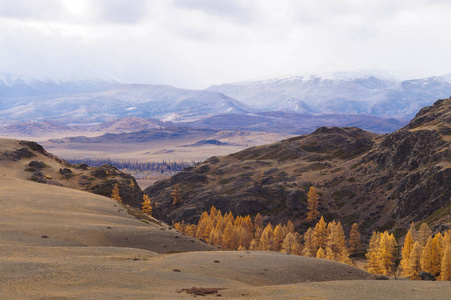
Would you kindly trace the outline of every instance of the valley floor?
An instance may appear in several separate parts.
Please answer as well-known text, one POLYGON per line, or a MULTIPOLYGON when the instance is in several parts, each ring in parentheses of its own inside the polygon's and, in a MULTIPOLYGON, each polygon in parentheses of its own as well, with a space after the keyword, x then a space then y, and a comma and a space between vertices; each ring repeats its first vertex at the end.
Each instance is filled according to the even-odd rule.
POLYGON ((132 216, 119 204, 108 198, 70 189, 40 184, 9 177, 0 173, 0 299, 173 299, 194 297, 183 290, 193 288, 217 288, 216 292, 206 297, 257 299, 448 299, 451 295, 451 282, 375 281, 368 273, 353 267, 330 261, 269 252, 247 251, 228 252, 216 251, 203 252, 215 248, 176 232, 168 225, 143 221, 132 216))

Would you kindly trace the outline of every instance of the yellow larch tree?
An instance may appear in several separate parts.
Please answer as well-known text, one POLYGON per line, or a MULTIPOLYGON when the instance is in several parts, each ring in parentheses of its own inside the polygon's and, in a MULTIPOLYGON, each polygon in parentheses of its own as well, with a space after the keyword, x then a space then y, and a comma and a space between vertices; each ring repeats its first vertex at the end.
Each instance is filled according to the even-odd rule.
POLYGON ((296 238, 294 234, 290 232, 288 232, 282 244, 282 247, 281 252, 298 255, 300 254, 299 252, 300 250, 299 243, 296 238))
POLYGON ((263 231, 263 232, 260 239, 260 250, 269 251, 275 251, 274 232, 273 228, 270 222, 269 222, 263 231))
POLYGON ((312 186, 309 191, 307 195, 308 199, 307 198, 308 206, 307 217, 307 221, 315 221, 319 215, 319 197, 314 187, 312 186))
POLYGON ((389 234, 386 230, 383 234, 382 232, 379 244, 378 256, 379 264, 383 275, 390 275, 394 274, 395 268, 395 261, 397 257, 398 250, 396 241, 393 234, 389 234))
POLYGON ((224 250, 231 250, 232 241, 233 237, 233 230, 234 230, 232 222, 229 220, 223 232, 222 239, 222 243, 221 248, 224 250))
POLYGON ((318 222, 314 228, 313 232, 314 232, 313 236, 315 245, 315 255, 319 248, 324 248, 326 247, 327 231, 327 225, 324 219, 324 217, 321 217, 320 221, 318 222))
POLYGON ((417 240, 413 245, 412 248, 409 259, 409 265, 408 269, 411 276, 411 279, 416 279, 418 275, 418 272, 421 271, 421 259, 423 248, 417 240))
POLYGON ((292 222, 291 221, 290 219, 287 223, 286 228, 287 226, 287 231, 293 234, 294 234, 295 230, 295 228, 292 222))
POLYGON ((443 281, 451 281, 451 245, 448 245, 445 249, 443 253, 443 257, 441 263, 441 270, 440 279, 443 281))
POLYGON ((259 214, 261 213, 257 213, 257 214, 254 220, 254 225, 255 227, 259 227, 263 230, 264 227, 263 223, 263 219, 261 215, 259 214))
POLYGON ((281 224, 279 224, 275 227, 274 232, 274 251, 280 251, 282 247, 282 244, 285 238, 284 230, 281 224))
POLYGON ((143 195, 142 210, 142 211, 147 214, 152 215, 152 209, 150 197, 145 194, 143 195))
POLYGON ((117 201, 117 202, 121 202, 122 200, 120 196, 120 193, 119 188, 117 183, 116 182, 112 190, 111 198, 117 201))
POLYGON ((412 237, 412 229, 409 229, 405 238, 404 243, 402 250, 402 259, 400 263, 401 271, 402 276, 408 276, 412 275, 413 272, 410 268, 410 255, 413 247, 414 241, 412 237))
POLYGON ((312 229, 310 227, 304 235, 304 247, 302 253, 303 256, 307 256, 314 257, 316 256, 317 249, 316 251, 316 244, 314 240, 314 233, 312 229))
POLYGON ((326 255, 323 249, 324 248, 319 248, 317 252, 316 257, 317 258, 323 259, 326 258, 326 255))
POLYGON ((429 238, 432 234, 432 232, 428 225, 426 223, 422 223, 417 233, 417 239, 422 247, 424 247, 426 244, 429 238))
POLYGON ((350 255, 358 255, 362 253, 363 248, 360 231, 359 230, 359 225, 356 223, 354 223, 351 228, 349 239, 349 251, 350 255))
POLYGON ((171 196, 173 201, 172 204, 172 205, 176 205, 182 202, 181 194, 179 185, 175 185, 172 190, 171 196))
POLYGON ((420 261, 422 270, 430 273, 436 276, 440 273, 441 267, 441 251, 439 241, 436 234, 435 238, 429 237, 429 238, 422 252, 420 261))
POLYGON ((369 243, 369 247, 366 254, 367 260, 366 265, 365 263, 365 268, 369 273, 376 274, 380 274, 382 273, 379 262, 378 254, 379 250, 380 234, 376 232, 373 232, 373 234, 371 238, 369 243))

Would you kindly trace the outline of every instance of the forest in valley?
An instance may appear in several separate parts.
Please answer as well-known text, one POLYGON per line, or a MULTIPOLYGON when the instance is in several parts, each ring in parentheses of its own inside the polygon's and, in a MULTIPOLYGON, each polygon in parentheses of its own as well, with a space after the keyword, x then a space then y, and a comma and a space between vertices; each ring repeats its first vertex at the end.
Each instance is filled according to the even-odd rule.
MULTIPOLYGON (((346 236, 340 221, 325 222, 323 217, 302 235, 296 231, 291 221, 284 225, 278 224, 274 226, 270 222, 264 226, 262 216, 258 213, 253 221, 249 215, 236 217, 230 212, 224 214, 213 206, 209 212, 203 212, 197 224, 174 223, 174 227, 187 235, 201 239, 224 250, 249 250, 276 251, 291 254, 331 260, 352 265, 359 260, 365 259, 364 267, 369 273, 391 276, 398 276, 409 277, 413 280, 420 279, 421 272, 430 273, 435 279, 445 281, 451 280, 451 230, 433 235, 431 230, 426 223, 422 223, 417 231, 413 223, 407 233, 401 248, 393 233, 385 232, 374 232, 366 248, 359 231, 359 225, 354 223, 350 231, 349 237, 346 236)), ((307 217, 313 220, 319 217, 318 209, 318 196, 312 186, 308 195, 309 209, 307 217)), ((177 205, 181 201, 179 191, 175 188, 172 193, 173 205, 177 205)))
POLYGON ((182 160, 178 161, 172 161, 168 160, 144 162, 132 161, 116 161, 108 158, 106 159, 68 159, 67 161, 72 164, 85 164, 91 167, 99 167, 103 165, 111 165, 123 172, 128 173, 137 179, 160 180, 168 178, 188 167, 197 163, 194 161, 187 162, 182 160))

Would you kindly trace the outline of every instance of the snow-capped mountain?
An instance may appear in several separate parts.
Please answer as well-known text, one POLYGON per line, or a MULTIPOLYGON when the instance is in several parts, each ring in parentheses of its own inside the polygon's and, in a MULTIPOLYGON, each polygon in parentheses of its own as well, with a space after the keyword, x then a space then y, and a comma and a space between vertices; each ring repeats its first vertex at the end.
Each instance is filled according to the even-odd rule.
POLYGON ((58 82, 48 81, 13 79, 0 81, 0 122, 4 123, 48 120, 63 124, 72 123, 84 123, 101 122, 119 118, 133 116, 147 118, 157 118, 169 120, 188 119, 216 114, 239 113, 247 113, 251 110, 241 103, 220 93, 210 91, 178 89, 170 86, 156 85, 120 84, 115 82, 99 81, 58 82))
POLYGON ((383 117, 410 118, 421 108, 431 104, 437 99, 451 96, 451 75, 402 81, 378 74, 352 73, 334 73, 336 74, 302 76, 251 82, 224 84, 210 87, 206 90, 219 92, 243 102, 250 107, 262 111, 279 110, 292 112, 316 114, 365 114, 383 117))

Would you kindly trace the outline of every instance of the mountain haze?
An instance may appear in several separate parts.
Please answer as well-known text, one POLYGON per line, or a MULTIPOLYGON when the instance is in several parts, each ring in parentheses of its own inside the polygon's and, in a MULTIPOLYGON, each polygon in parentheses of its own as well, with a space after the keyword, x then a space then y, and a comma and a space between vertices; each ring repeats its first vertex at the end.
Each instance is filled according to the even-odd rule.
POLYGON ((219 92, 241 101, 252 108, 265 111, 272 110, 279 110, 302 113, 315 114, 363 114, 384 117, 389 117, 405 119, 413 117, 416 112, 423 107, 431 104, 436 99, 451 96, 451 84, 448 76, 417 79, 401 81, 374 74, 359 73, 355 74, 345 73, 338 73, 326 76, 315 75, 273 79, 260 81, 226 84, 211 86, 207 90, 219 92))

